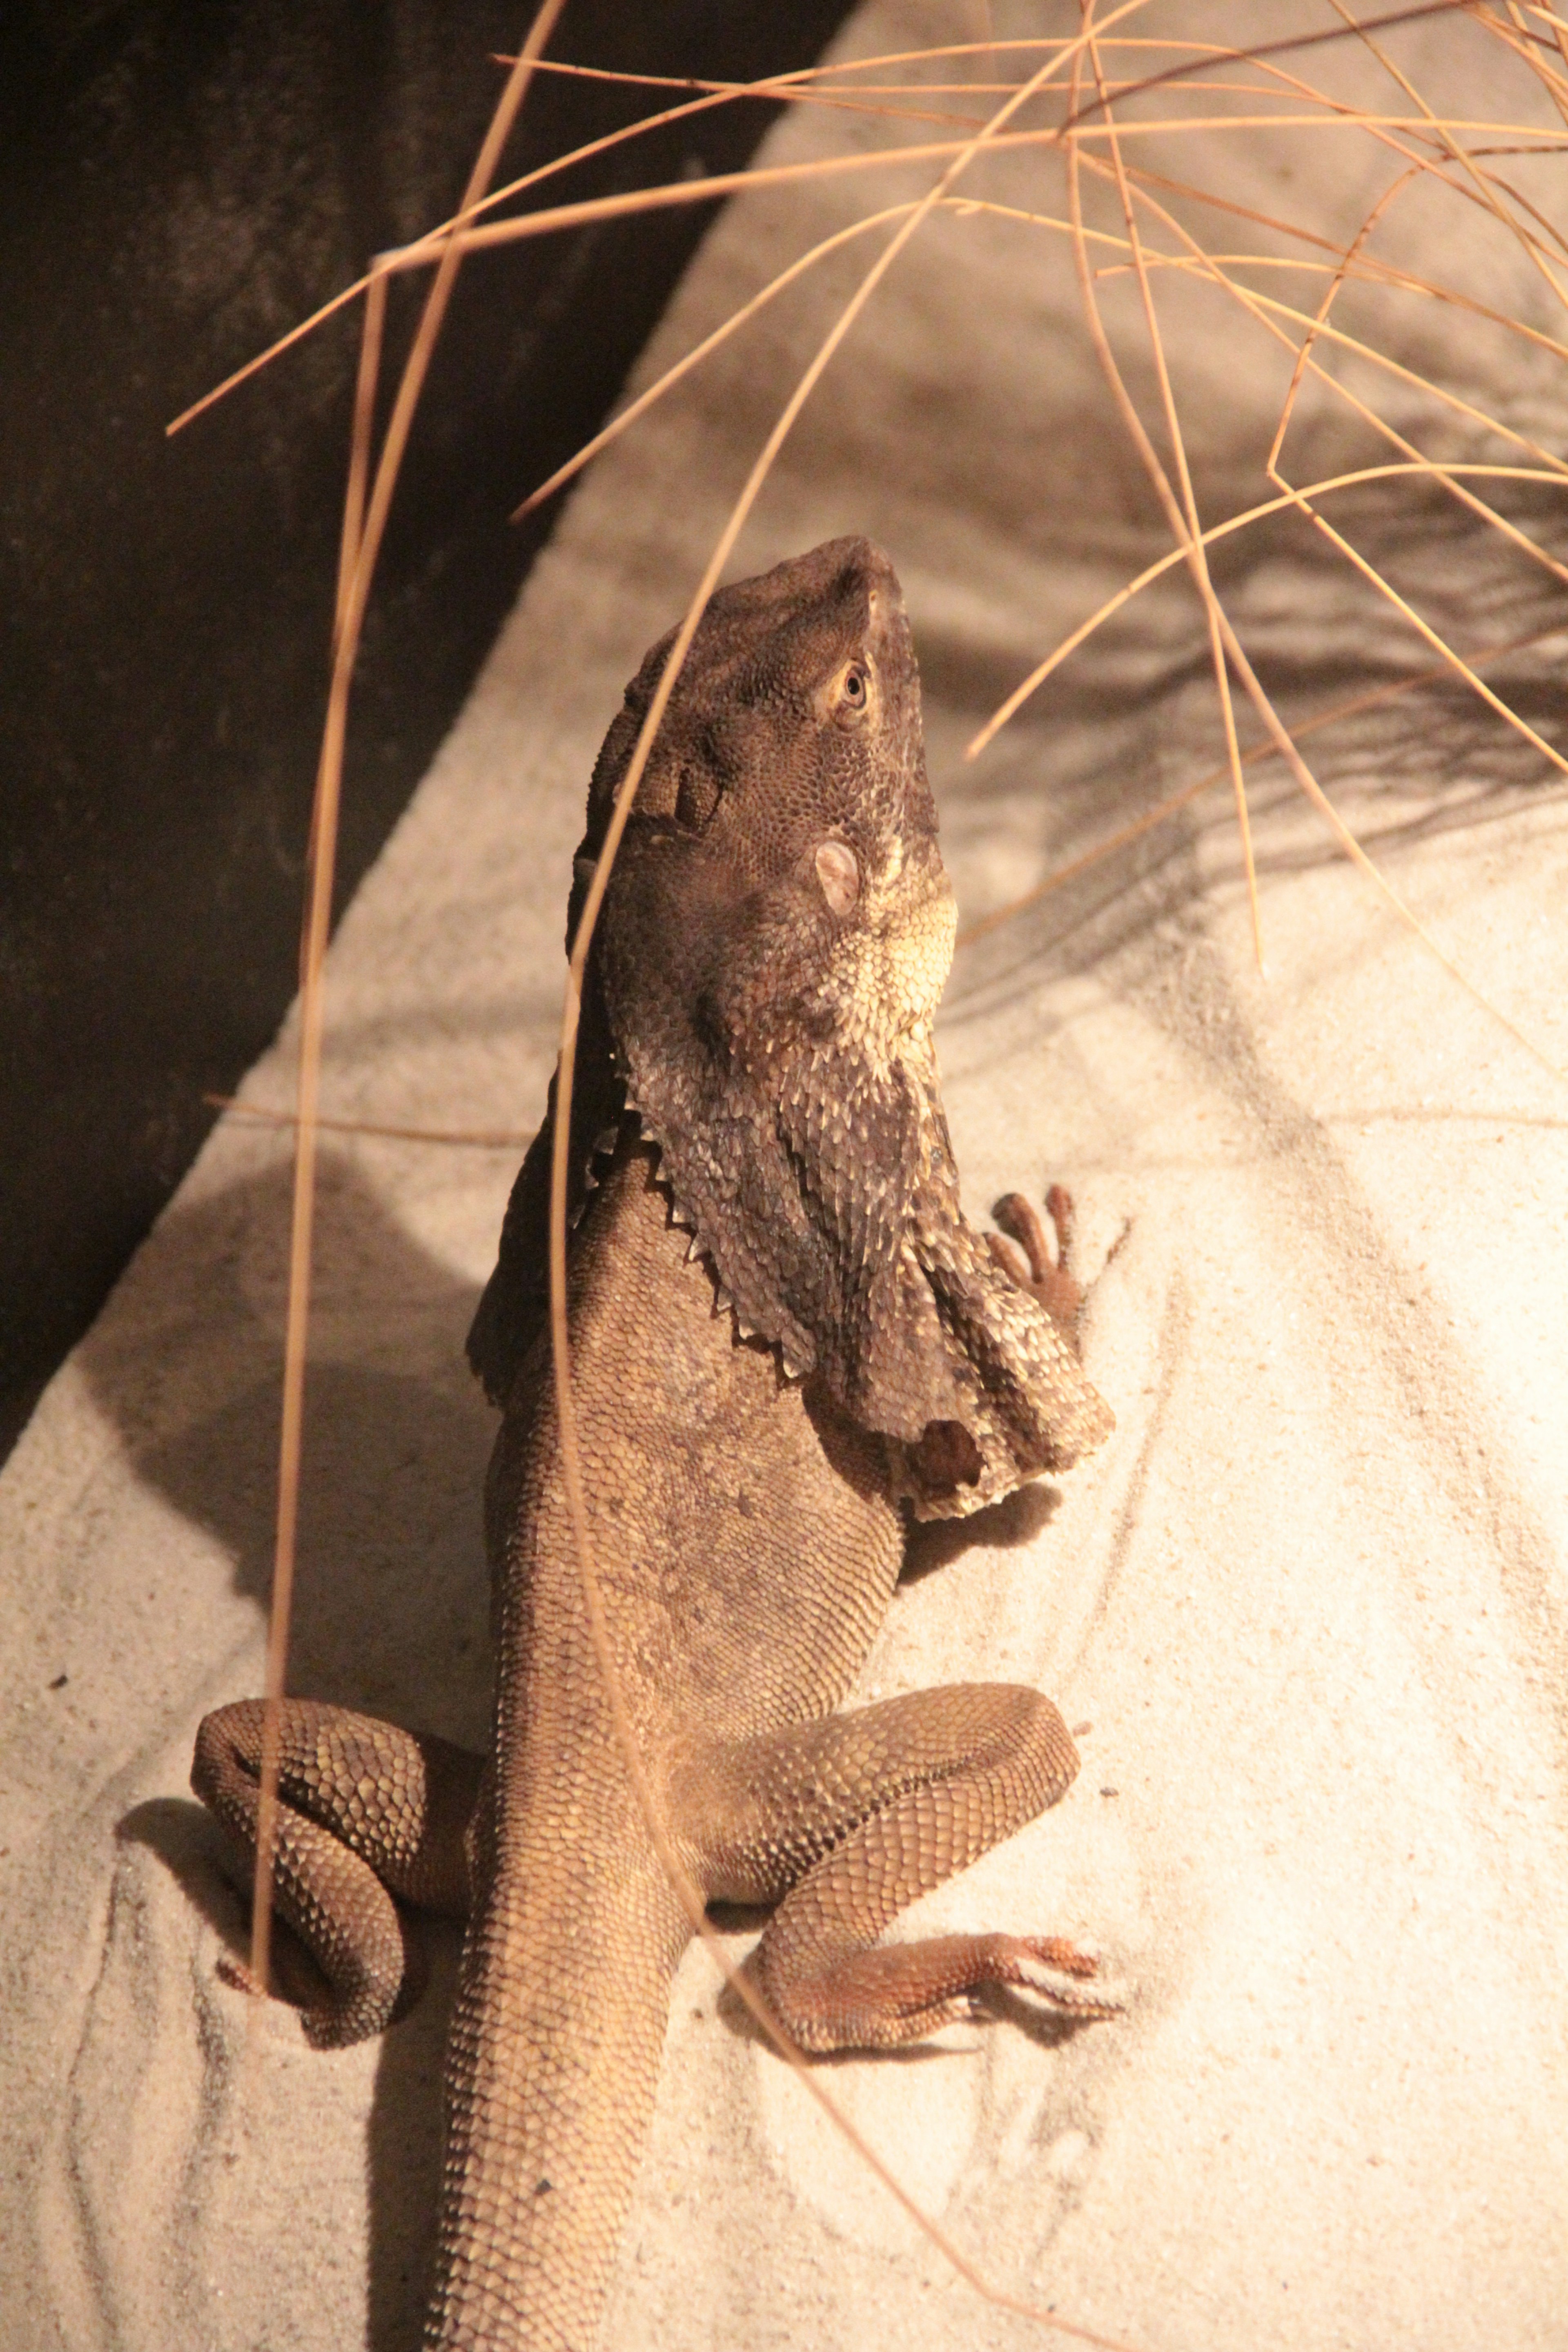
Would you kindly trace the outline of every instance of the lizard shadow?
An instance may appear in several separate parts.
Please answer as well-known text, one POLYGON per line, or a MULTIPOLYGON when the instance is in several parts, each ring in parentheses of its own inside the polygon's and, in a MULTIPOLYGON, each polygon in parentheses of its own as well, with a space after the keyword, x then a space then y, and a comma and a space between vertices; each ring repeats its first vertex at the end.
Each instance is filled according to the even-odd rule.
MULTIPOLYGON (((393 2025, 379 2039, 370 2112, 365 2123, 367 2210, 366 2341, 372 2352, 415 2352, 433 2261, 441 2174, 443 2067, 461 1941, 460 1924, 404 1909, 415 1982, 393 2025)), ((248 1878, 205 1808, 190 1800, 152 1799, 132 1809, 116 1827, 121 1845, 140 1845, 156 1857, 228 1958, 248 1959, 250 1909, 248 1878)), ((273 1916, 271 1969, 276 2011, 315 2007, 328 1990, 313 1958, 284 1921, 273 1916)), ((236 2012, 232 2031, 244 2037, 247 2023, 236 2012)), ((237 2003, 241 1997, 232 1990, 219 1997, 237 2003)))
POLYGON ((1021 1487, 968 1517, 910 1523, 900 1583, 910 1586, 956 1560, 975 1545, 999 1549, 1015 1549, 1031 1543, 1058 1513, 1063 1498, 1060 1490, 1037 1481, 1021 1487))
MULTIPOLYGON (((397 1223, 351 1160, 327 1155, 318 1214, 316 1339, 310 1372, 289 1688, 482 1748, 488 1733, 489 1666, 481 1496, 495 1420, 462 1356, 478 1289, 425 1251, 397 1223)), ((228 1559, 233 1591, 264 1610, 272 1578, 278 1452, 281 1292, 290 1217, 289 1171, 277 1167, 167 1214, 153 1239, 159 1289, 186 1309, 168 1349, 184 1410, 152 1405, 146 1344, 85 1343, 81 1358, 98 1403, 120 1425, 140 1476, 228 1559)), ((442 2062, 460 1932, 448 1923, 417 1916, 413 1939, 424 1989, 379 2043, 366 2131, 368 2340, 374 2352, 409 2352, 418 2340, 439 2193, 442 2062)), ((217 1825, 195 1801, 169 1797, 137 1804, 118 1825, 119 1839, 153 1853, 226 1950, 244 1955, 248 1907, 217 1825)), ((217 1608, 221 1634, 170 1623, 172 1664, 205 1704, 252 1694, 260 1672, 248 1643, 233 1688, 220 1682, 233 1642, 232 1612, 217 1608)), ((277 1937, 279 1990, 299 2007, 320 1996, 313 1963, 285 1929, 277 1937)))

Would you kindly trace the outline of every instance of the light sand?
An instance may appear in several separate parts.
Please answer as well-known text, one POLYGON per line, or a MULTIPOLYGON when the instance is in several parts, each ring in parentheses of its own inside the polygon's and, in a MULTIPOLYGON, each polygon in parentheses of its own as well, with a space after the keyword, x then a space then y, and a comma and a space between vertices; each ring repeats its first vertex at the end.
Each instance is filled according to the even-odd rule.
MULTIPOLYGON (((996 2281, 1152 2352, 1449 2346, 1521 2352, 1568 2343, 1563 1630, 1568 1594, 1565 1096, 1354 883, 1273 770, 1258 776, 1268 980, 1255 973, 1225 793, 959 955, 940 1033, 947 1099, 972 1213, 1011 1184, 1072 1183, 1092 1261, 1126 1235, 1094 1298, 1087 1352, 1119 1432, 1061 1490, 919 1544, 861 1695, 961 1676, 1029 1679, 1085 1723, 1083 1776, 1063 1805, 909 1918, 1086 1933, 1133 1990, 1128 2018, 1058 2042, 1023 2011, 905 2061, 835 2064, 830 2085, 904 2178, 996 2281)), ((378 2045, 319 2056, 281 2007, 256 2018, 214 1971, 239 1916, 184 1782, 198 1716, 260 1684, 289 1177, 277 1134, 224 1122, 0 1479, 4 2005, 0 2342, 5 2352, 224 2352, 413 2345, 432 2221, 448 1937, 422 2007, 378 2045)), ((961 745, 1026 667, 1162 541, 1083 346, 1067 249, 974 220, 934 226, 839 360, 745 537, 737 574, 842 530, 870 530, 900 565, 925 668, 931 770, 963 912, 980 915, 1218 756, 1196 604, 1176 585, 1131 609, 978 768, 961 745)), ((344 923, 331 960, 327 1104, 337 1115, 458 1127, 534 1124, 553 1053, 567 871, 595 749, 645 646, 675 617, 764 427, 850 278, 849 261, 756 328, 600 466, 568 511, 449 740, 344 923)), ((325 1152, 306 1518, 292 1685, 479 1744, 488 1706, 479 1493, 492 1421, 459 1358, 517 1154, 335 1139, 325 1152)), ((662 2094, 606 2338, 619 2347, 1036 2345, 1051 2339, 973 2301, 732 2016, 700 1952, 678 1982, 662 2094)), ((1559 1059, 1568 1058, 1568 834, 1558 784, 1450 699, 1341 733, 1324 773, 1455 955, 1559 1059)), ((1294 712, 1426 658, 1295 526, 1233 555, 1226 593, 1255 653, 1300 664, 1294 712)), ((644 375, 867 193, 760 194, 730 211, 697 261, 644 375)), ((1215 307, 1177 352, 1209 387, 1194 459, 1206 512, 1226 511, 1285 381, 1215 307)), ((1405 560, 1435 619, 1486 635, 1486 550, 1455 522, 1405 560)), ((1456 374, 1562 439, 1562 383, 1467 326, 1447 354, 1456 374)), ((856 20, 862 53, 952 31, 946 16, 889 6, 856 20)), ((1250 200, 1287 204, 1289 154, 1260 138, 1236 166, 1250 200)), ((289 1101, 292 1028, 247 1083, 255 1101, 289 1101)), ((1026 205, 1056 193, 1021 164, 990 183, 1026 205)), ((797 117, 771 152, 815 152, 824 131, 797 117)), ((1346 233, 1365 201, 1365 158, 1345 166, 1346 233)))

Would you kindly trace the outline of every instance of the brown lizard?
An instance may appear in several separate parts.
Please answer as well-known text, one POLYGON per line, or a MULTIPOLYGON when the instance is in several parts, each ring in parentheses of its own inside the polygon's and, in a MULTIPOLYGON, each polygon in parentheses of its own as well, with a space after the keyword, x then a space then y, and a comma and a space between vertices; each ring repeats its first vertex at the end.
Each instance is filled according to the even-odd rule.
MULTIPOLYGON (((900 1575, 904 1518, 969 1512, 1100 1443, 1112 1420, 1079 1363, 1064 1195, 1051 1196, 1058 1264, 1017 1195, 998 1209, 1031 1265, 965 1223, 937 1082, 931 1022, 951 961, 954 917, 924 764, 917 667, 894 572, 869 542, 841 539, 713 597, 677 685, 614 865, 588 970, 571 1115, 570 1354, 594 1549, 632 1723, 676 1848, 707 1897, 777 1906, 749 1965, 779 2021, 807 2051, 894 2046, 930 2034, 990 1983, 1026 1986, 1073 2018, 1110 2013, 1090 1959, 1059 1938, 991 1934, 882 1943, 897 1912, 1058 1799, 1078 1766, 1059 1713, 1026 1686, 952 1685, 837 1713, 868 1653, 900 1575)), ((407 1995, 401 1901, 468 1915, 447 2058, 446 2166, 430 2345, 593 2348, 658 2081, 672 1974, 690 1933, 639 1810, 593 1653, 563 1486, 547 1328, 545 1254, 551 1115, 519 1173, 468 1355, 503 1415, 486 1492, 496 1660, 490 1759, 326 1706, 287 1701, 274 1900, 321 1964, 331 1996, 305 2018, 316 2042, 340 2044, 381 2031, 407 1995)), ((249 1701, 209 1716, 199 1733, 192 1784, 242 1844, 254 1842, 262 1709, 249 1701)), ((596 762, 567 926, 573 937, 617 791, 670 641, 646 657, 596 762)))

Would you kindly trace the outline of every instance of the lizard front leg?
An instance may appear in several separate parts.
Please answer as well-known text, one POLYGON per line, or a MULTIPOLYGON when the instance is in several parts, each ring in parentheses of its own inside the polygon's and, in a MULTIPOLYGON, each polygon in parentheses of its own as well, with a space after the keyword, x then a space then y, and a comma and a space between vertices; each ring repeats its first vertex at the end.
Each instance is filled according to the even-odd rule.
POLYGON ((900 1910, 1057 1801, 1076 1775, 1079 1760, 1058 1711, 1035 1690, 1015 1685, 951 1685, 735 1743, 688 1762, 672 1787, 672 1810, 703 1857, 710 1893, 744 1901, 782 1900, 752 1959, 757 1982, 793 2039, 808 2051, 891 2046, 919 2039, 970 2010, 970 1996, 987 1983, 1026 1986, 1066 2014, 1087 2019, 1112 2015, 1121 2004, 1092 1985, 1096 1963, 1062 1938, 981 1934, 883 1946, 878 1938, 900 1910))
MULTIPOLYGON (((278 1826, 273 1876, 274 1907, 305 1943, 331 1986, 330 2000, 303 2013, 305 2032, 321 2047, 342 2046, 382 2032, 407 1993, 407 1953, 394 1895, 425 1909, 463 1917, 470 1906, 465 1841, 484 1759, 434 1737, 421 1737, 350 1710, 296 1699, 281 1704, 278 1826)), ((207 1715, 198 1730, 191 1784, 254 1867, 264 1717, 263 1702, 248 1699, 207 1715)), ((223 1973, 247 1990, 257 1990, 247 1968, 230 1958, 223 1973)))

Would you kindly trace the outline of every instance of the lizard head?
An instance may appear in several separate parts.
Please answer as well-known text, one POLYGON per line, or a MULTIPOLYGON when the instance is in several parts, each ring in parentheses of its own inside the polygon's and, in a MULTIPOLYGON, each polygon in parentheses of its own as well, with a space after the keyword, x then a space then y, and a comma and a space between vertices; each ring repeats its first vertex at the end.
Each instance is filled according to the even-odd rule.
MULTIPOLYGON (((963 1217, 936 1074, 931 1023, 953 952, 954 910, 925 770, 917 663, 896 574, 870 541, 843 538, 713 596, 676 683, 608 880, 588 979, 628 1101, 660 1150, 660 1173, 746 1332, 775 1343, 788 1372, 817 1378, 837 1405, 889 1439, 896 1484, 922 1515, 970 1509, 1098 1442, 1110 1419, 1045 1310, 1005 1276, 963 1217)), ((619 786, 668 653, 668 636, 646 656, 595 766, 568 924, 573 935, 619 786)))
MULTIPOLYGON (((809 1034, 825 1039, 853 1027, 868 1051, 886 1061, 903 1034, 931 1021, 950 965, 955 917, 924 764, 918 672, 898 581, 887 558, 866 540, 838 540, 714 595, 689 654, 637 791, 634 815, 610 887, 603 969, 626 1013, 646 1007, 640 951, 653 951, 667 975, 656 1004, 697 1026, 713 1055, 742 1065, 809 1034)), ((609 732, 595 772, 570 930, 622 778, 668 653, 673 631, 648 653, 609 732)))

